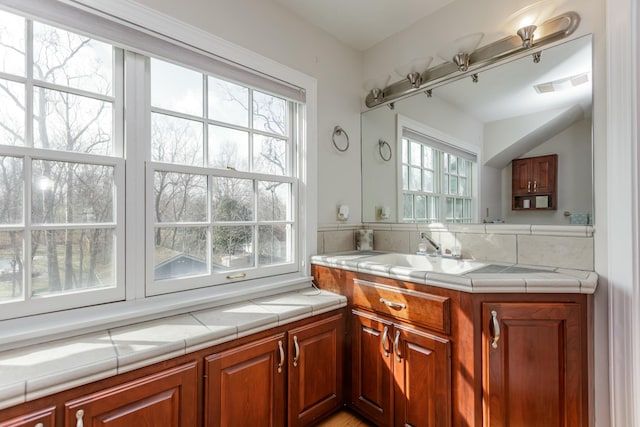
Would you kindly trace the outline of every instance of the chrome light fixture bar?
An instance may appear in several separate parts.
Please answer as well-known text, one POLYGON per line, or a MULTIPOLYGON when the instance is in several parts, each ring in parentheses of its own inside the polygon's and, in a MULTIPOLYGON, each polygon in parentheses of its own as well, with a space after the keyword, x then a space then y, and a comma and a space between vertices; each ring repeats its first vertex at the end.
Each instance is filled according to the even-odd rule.
POLYGON ((534 48, 539 48, 567 37, 577 29, 581 17, 575 12, 567 12, 548 20, 535 28, 535 38, 528 36, 528 41, 517 34, 507 37, 476 49, 469 57, 466 69, 461 71, 459 65, 453 62, 446 62, 428 69, 421 73, 418 86, 406 78, 383 88, 376 98, 370 93, 366 95, 365 104, 369 109, 398 99, 420 91, 425 91, 444 82, 455 79, 470 73, 475 74, 482 67, 500 62, 534 48))

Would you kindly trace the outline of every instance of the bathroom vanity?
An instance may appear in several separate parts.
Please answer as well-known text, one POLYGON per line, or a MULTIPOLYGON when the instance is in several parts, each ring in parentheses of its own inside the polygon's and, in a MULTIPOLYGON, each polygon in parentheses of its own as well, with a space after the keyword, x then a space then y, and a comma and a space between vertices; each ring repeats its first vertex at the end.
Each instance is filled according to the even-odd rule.
POLYGON ((535 268, 398 254, 352 253, 313 256, 312 272, 319 287, 344 295, 348 298, 350 338, 346 356, 351 362, 351 377, 345 380, 345 395, 351 407, 379 426, 588 426, 592 415, 589 409, 592 342, 592 296, 597 280, 595 273, 575 270, 535 268))

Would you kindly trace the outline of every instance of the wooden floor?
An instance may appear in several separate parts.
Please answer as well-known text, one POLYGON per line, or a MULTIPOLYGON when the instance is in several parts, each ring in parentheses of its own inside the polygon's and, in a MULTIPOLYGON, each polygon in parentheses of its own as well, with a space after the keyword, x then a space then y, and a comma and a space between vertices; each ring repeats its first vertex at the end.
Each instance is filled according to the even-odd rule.
POLYGON ((373 427, 373 425, 362 419, 350 412, 346 410, 341 410, 327 419, 319 423, 316 427, 373 427))

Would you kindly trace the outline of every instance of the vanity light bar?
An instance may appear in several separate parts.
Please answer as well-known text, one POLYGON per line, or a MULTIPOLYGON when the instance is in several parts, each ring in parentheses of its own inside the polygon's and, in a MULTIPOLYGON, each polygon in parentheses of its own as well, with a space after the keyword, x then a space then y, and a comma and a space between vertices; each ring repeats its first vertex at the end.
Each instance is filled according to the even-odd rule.
POLYGON ((406 78, 392 84, 384 88, 381 94, 377 99, 370 93, 366 96, 365 105, 370 108, 391 102, 412 94, 430 89, 442 83, 478 72, 481 67, 489 66, 524 53, 524 52, 542 47, 567 37, 577 29, 581 17, 575 12, 567 12, 548 20, 537 27, 533 40, 530 47, 524 47, 522 38, 517 35, 512 35, 477 49, 470 55, 468 71, 460 72, 457 65, 452 62, 446 62, 428 69, 421 74, 421 84, 414 88, 406 78))

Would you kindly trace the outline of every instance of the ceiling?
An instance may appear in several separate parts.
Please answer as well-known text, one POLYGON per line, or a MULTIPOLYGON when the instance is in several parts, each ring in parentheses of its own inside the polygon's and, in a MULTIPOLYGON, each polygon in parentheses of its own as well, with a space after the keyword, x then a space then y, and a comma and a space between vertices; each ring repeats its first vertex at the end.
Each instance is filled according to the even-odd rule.
POLYGON ((357 50, 362 51, 366 50, 383 40, 407 28, 424 17, 453 2, 453 0, 310 0, 274 0, 278 3, 289 9, 304 19, 316 25, 332 35, 345 44, 357 50))

